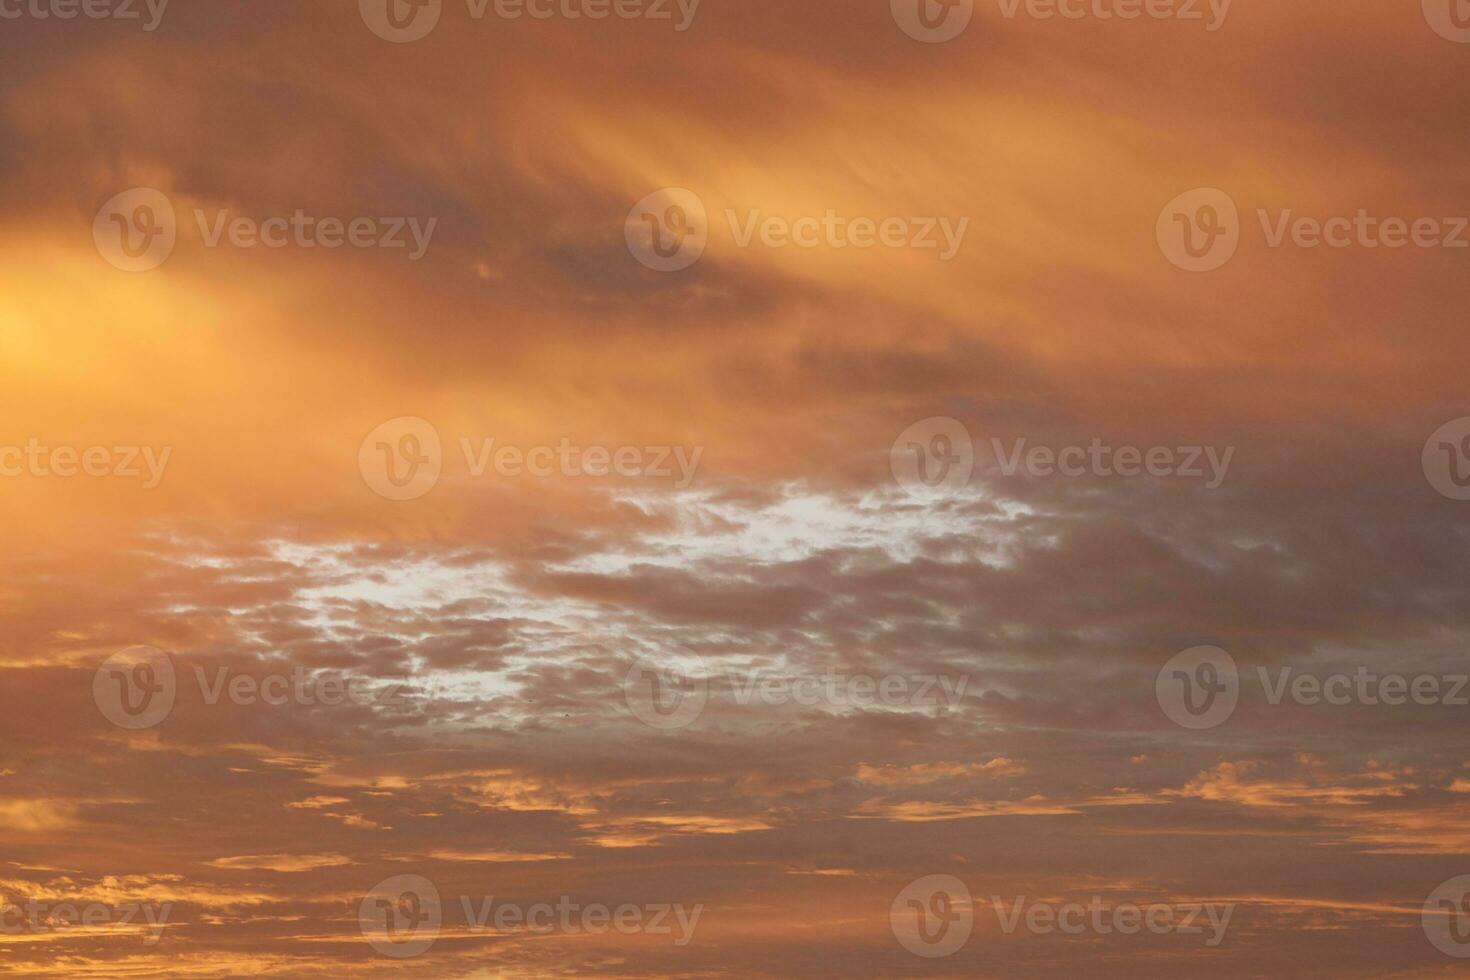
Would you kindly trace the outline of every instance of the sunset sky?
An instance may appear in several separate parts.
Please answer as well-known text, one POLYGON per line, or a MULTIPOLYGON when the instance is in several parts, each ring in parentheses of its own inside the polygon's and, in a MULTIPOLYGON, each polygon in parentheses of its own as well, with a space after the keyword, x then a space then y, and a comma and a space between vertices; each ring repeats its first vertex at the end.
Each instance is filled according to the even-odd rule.
POLYGON ((1470 0, 1061 0, 953 0, 172 0, 0 0, 0 927, 0 977, 147 980, 210 978, 1053 978, 1470 977, 1470 385, 1470 0), (637 907, 635 928, 527 927, 465 920, 484 904, 637 907), (1107 928, 1119 907, 1198 913, 1199 931, 1107 928), (1234 710, 1203 718, 1194 686, 1220 682, 1234 710), (1069 932, 1027 909, 1105 908, 1069 932), (403 881, 433 884, 433 931, 404 895, 403 881), (61 906, 96 908, 106 921, 61 925, 61 906), (1425 696, 1384 697, 1386 674, 1425 696))

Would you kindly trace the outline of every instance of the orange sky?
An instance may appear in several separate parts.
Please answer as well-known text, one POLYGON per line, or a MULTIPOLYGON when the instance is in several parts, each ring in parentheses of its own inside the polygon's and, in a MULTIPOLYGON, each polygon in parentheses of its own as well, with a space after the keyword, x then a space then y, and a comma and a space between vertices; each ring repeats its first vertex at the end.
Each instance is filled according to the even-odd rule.
POLYGON ((599 0, 558 0, 516 20, 447 0, 422 38, 395 44, 379 16, 428 25, 405 0, 136 2, 141 17, 54 16, 53 0, 0 0, 0 515, 0 976, 143 980, 227 977, 1431 977, 1470 976, 1470 948, 1432 937, 1470 916, 1421 912, 1442 884, 1470 873, 1468 706, 1272 700, 1279 675, 1470 675, 1466 510, 1431 462, 1470 433, 1466 388, 1470 189, 1470 1, 1152 2, 1184 16, 1101 17, 1130 0, 1067 0, 1068 18, 1001 0, 855 0, 663 2, 671 17, 568 17, 599 0), (475 928, 464 911, 495 902, 701 908, 693 935, 475 928), (1225 936, 1004 928, 1015 904, 1233 907, 1225 936), (1229 451, 1221 477, 1006 472, 1023 446, 1229 451), (1162 703, 1173 656, 1205 645, 1227 651, 1241 678, 1236 709, 1213 728, 1175 725, 1162 703), (436 941, 414 956, 386 955, 358 921, 379 884, 405 876, 431 881, 444 905, 436 941), (973 934, 947 956, 915 954, 900 937, 908 888, 937 875, 964 885, 973 934), (401 230, 407 247, 325 247, 315 231, 268 248, 228 230, 295 216, 401 230), (1437 228, 1437 244, 1302 244, 1291 222, 1358 217, 1437 228), (1205 227, 1201 203, 1229 200, 1233 253, 1210 271, 1186 271, 1169 229, 1205 227), (636 235, 674 203, 688 211, 704 251, 684 269, 660 272, 636 235), (903 461, 940 431, 976 448, 968 478, 917 492, 903 461), (105 908, 109 921, 43 931, 4 915, 27 901, 105 908), (112 692, 166 675, 172 706, 156 720, 119 712, 112 692), (130 272, 113 215, 130 234, 164 230, 166 261, 130 272), (690 719, 647 704, 650 682, 700 696, 690 719), (761 222, 822 224, 811 247, 774 243, 761 222), (932 17, 972 17, 949 41, 922 40, 918 4, 932 17), (327 676, 370 692, 370 704, 320 697, 327 676), (906 685, 902 698, 858 694, 855 676, 906 685), (891 218, 900 241, 853 243, 891 218))

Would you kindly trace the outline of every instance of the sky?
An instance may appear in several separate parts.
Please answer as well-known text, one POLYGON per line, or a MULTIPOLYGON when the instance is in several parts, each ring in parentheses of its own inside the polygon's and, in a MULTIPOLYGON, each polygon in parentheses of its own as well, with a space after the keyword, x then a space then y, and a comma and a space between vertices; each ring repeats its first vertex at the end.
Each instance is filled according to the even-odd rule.
POLYGON ((360 0, 0 0, 0 975, 21 978, 1048 978, 1470 977, 1470 393, 1470 141, 1470 2, 1335 0, 360 0))

